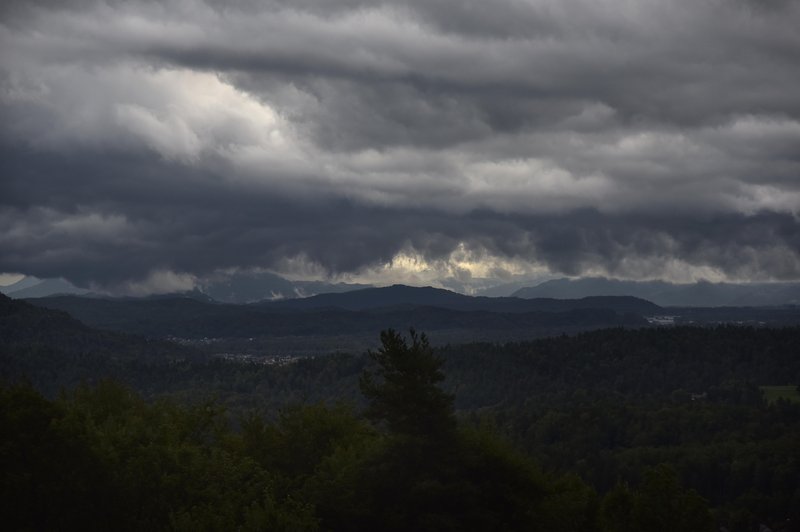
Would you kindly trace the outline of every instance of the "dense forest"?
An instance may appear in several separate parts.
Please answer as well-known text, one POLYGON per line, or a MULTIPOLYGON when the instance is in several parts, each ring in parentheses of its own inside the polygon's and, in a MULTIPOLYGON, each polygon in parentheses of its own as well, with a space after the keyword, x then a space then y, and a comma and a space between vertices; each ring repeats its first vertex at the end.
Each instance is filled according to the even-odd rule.
POLYGON ((725 326, 613 329, 513 343, 430 346, 424 335, 383 332, 379 348, 369 354, 335 354, 271 365, 219 359, 168 342, 90 329, 66 314, 7 299, 0 300, 0 352, 3 497, 13 529, 73 528, 243 530, 433 530, 492 529, 557 530, 757 530, 763 524, 775 530, 793 530, 800 518, 800 407, 796 387, 800 379, 800 330, 725 326))

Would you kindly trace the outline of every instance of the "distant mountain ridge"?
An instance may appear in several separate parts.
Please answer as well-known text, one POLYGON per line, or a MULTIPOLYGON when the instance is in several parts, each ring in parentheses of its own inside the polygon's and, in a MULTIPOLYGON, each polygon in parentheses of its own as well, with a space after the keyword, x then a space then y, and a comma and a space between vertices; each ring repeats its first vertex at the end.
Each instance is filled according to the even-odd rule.
POLYGON ((197 289, 217 301, 225 303, 253 303, 258 301, 291 299, 311 296, 323 293, 338 293, 370 287, 372 285, 341 283, 330 283, 322 281, 292 281, 273 273, 265 272, 261 273, 245 273, 235 274, 222 279, 204 283, 197 289))
MULTIPOLYGON (((557 334, 613 326, 642 326, 648 324, 643 316, 659 312, 660 308, 652 303, 634 298, 601 297, 572 300, 471 297, 440 289, 428 287, 421 288, 397 285, 389 287, 365 289, 337 294, 324 294, 307 298, 243 305, 210 302, 197 297, 91 298, 70 296, 30 299, 32 304, 65 311, 92 327, 160 337, 174 336, 192 338, 214 337, 291 336, 333 335, 377 332, 388 327, 400 329, 414 327, 427 331, 456 330, 470 333, 463 338, 474 338, 481 330, 514 331, 525 333, 557 334)), ((516 335, 510 333, 504 337, 512 340, 516 335)))
POLYGON ((82 295, 86 294, 90 291, 80 288, 61 278, 51 279, 38 279, 34 277, 26 277, 8 286, 0 287, 0 292, 16 299, 43 297, 54 295, 82 295))
POLYGON ((800 305, 800 283, 789 282, 736 284, 732 283, 714 283, 703 281, 687 284, 675 284, 662 281, 626 281, 603 278, 587 278, 573 279, 564 278, 547 281, 532 287, 523 288, 513 293, 513 297, 528 298, 553 297, 558 298, 576 298, 598 296, 631 296, 646 299, 660 306, 712 307, 727 306, 767 306, 800 305))
MULTIPOLYGON (((577 307, 575 302, 568 304, 553 302, 524 303, 516 300, 585 300, 580 308, 628 308, 636 312, 655 312, 656 308, 647 309, 641 300, 663 307, 706 307, 739 306, 743 307, 800 305, 800 282, 744 283, 715 283, 704 281, 686 284, 676 284, 663 281, 626 281, 599 277, 574 279, 564 278, 550 280, 514 291, 512 285, 500 285, 469 296, 447 289, 398 285, 377 288, 370 285, 349 283, 330 283, 322 281, 292 281, 272 273, 239 273, 202 283, 190 291, 147 296, 153 298, 188 297, 200 300, 234 304, 261 303, 279 309, 302 309, 332 307, 355 310, 404 305, 427 305, 460 310, 484 310, 508 312, 522 312, 536 310, 549 311, 577 307), (593 299, 598 297, 630 297, 640 301, 627 300, 605 301, 593 299), (495 297, 511 291, 511 296, 495 297), (356 293, 350 297, 340 295, 356 293)), ((41 279, 26 277, 12 284, 0 287, 0 292, 16 299, 23 299, 67 295, 107 298, 111 297, 80 288, 63 279, 41 279)))
MULTIPOLYGON (((322 293, 336 293, 372 287, 366 284, 332 283, 321 281, 292 281, 272 273, 240 273, 202 283, 194 289, 189 291, 153 295, 149 297, 164 297, 183 296, 228 303, 242 304, 268 300, 279 300, 306 297, 322 293)), ((105 298, 110 296, 92 293, 88 290, 76 286, 64 279, 40 279, 28 276, 8 286, 0 286, 0 292, 16 299, 47 297, 58 295, 88 295, 105 298)))
POLYGON ((443 289, 428 287, 414 287, 403 285, 393 285, 388 287, 376 288, 369 288, 341 293, 327 293, 305 298, 262 303, 258 306, 278 310, 282 309, 305 310, 331 308, 336 308, 353 311, 388 309, 425 306, 460 311, 517 312, 559 312, 582 309, 606 309, 620 312, 651 313, 661 311, 660 307, 646 300, 627 296, 618 297, 614 296, 591 297, 576 299, 562 299, 546 298, 526 299, 515 297, 501 297, 469 296, 443 289))
POLYGON ((783 326, 800 324, 800 307, 758 308, 741 307, 665 309, 645 300, 627 296, 598 296, 572 300, 471 297, 436 288, 396 286, 365 289, 338 294, 324 294, 307 298, 242 305, 215 302, 200 294, 138 298, 107 298, 68 296, 29 299, 31 304, 64 311, 90 326, 100 329, 139 334, 155 338, 173 337, 200 340, 228 338, 271 339, 300 353, 311 344, 334 351, 343 345, 355 345, 387 328, 402 330, 412 327, 429 333, 442 341, 459 343, 477 341, 507 342, 612 327, 645 327, 666 324, 698 324, 717 325, 722 323, 783 326))
POLYGON ((506 341, 516 338, 519 333, 544 335, 620 326, 644 326, 648 323, 639 315, 598 308, 575 309, 555 312, 511 312, 463 311, 425 306, 396 307, 377 311, 330 308, 279 312, 254 305, 211 304, 185 298, 133 300, 108 300, 64 296, 34 299, 30 302, 48 308, 62 310, 97 329, 121 331, 153 337, 208 338, 284 337, 291 336, 304 337, 362 334, 374 335, 387 327, 402 330, 412 327, 431 333, 438 331, 462 331, 458 337, 466 339, 479 338, 484 333, 506 331, 506 341))

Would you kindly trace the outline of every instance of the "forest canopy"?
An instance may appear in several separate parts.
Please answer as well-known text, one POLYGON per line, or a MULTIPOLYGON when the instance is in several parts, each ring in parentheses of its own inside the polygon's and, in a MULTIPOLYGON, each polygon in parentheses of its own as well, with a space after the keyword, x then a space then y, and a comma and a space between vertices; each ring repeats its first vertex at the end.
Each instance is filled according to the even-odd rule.
POLYGON ((697 531, 711 523, 744 532, 765 524, 777 531, 799 520, 800 404, 794 391, 800 379, 800 330, 722 326, 606 330, 513 343, 431 346, 424 334, 383 331, 380 348, 365 355, 342 354, 300 359, 277 365, 216 359, 167 342, 93 330, 62 314, 15 301, 0 309, 0 357, 3 490, 13 528, 52 528, 58 523, 125 529, 376 529, 460 529, 472 525, 549 530, 633 530, 660 530, 659 523, 669 523, 670 530, 689 529, 679 518, 697 519, 697 531))

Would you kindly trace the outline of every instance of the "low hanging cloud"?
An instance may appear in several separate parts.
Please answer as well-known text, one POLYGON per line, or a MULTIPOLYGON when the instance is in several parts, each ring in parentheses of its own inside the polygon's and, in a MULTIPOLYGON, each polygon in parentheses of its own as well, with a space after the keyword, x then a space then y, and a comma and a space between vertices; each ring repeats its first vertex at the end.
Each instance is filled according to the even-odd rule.
POLYGON ((257 268, 358 278, 396 267, 409 255, 459 277, 501 263, 558 274, 689 280, 699 277, 738 280, 800 279, 800 73, 795 65, 800 53, 800 5, 787 1, 534 1, 508 0, 489 2, 447 0, 364 2, 353 0, 253 1, 4 1, 0 15, 0 271, 70 279, 77 284, 140 293, 186 287, 215 272, 257 268))

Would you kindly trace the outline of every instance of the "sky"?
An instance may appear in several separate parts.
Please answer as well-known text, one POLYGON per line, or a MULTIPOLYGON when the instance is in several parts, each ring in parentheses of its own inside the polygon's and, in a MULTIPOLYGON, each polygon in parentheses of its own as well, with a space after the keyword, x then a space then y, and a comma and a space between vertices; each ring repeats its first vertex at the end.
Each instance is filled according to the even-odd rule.
POLYGON ((272 271, 294 278, 417 284, 591 275, 630 279, 741 281, 800 280, 800 2, 789 0, 239 0, 3 0, 0 13, 0 273, 65 278, 76 285, 115 292, 160 292, 188 289, 212 277, 250 271, 272 271))

